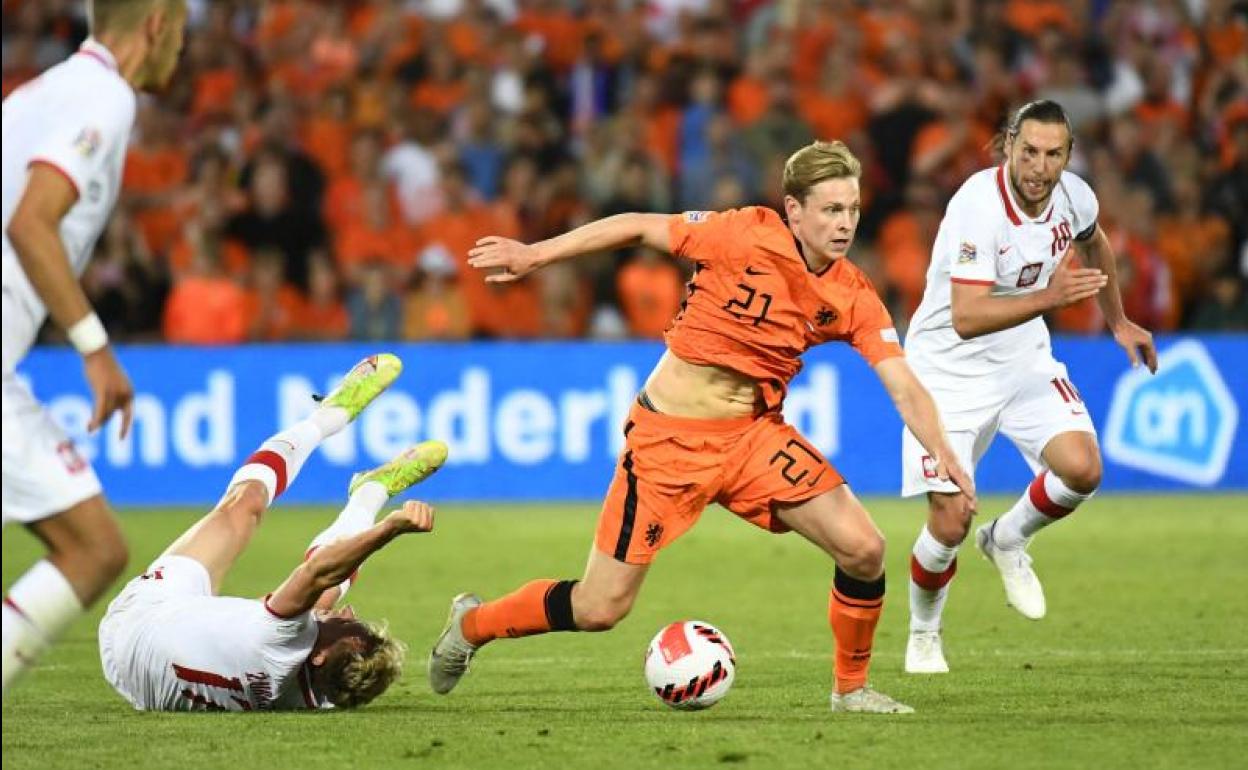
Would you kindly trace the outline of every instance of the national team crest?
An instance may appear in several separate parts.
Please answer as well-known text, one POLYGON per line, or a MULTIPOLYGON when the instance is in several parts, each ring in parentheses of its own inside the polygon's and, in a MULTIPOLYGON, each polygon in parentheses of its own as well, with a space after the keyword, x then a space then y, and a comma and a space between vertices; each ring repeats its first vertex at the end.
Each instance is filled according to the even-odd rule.
POLYGON ((970 264, 976 262, 977 256, 977 249, 974 243, 964 241, 960 245, 958 260, 958 264, 970 264))
POLYGON ((88 158, 95 154, 102 142, 100 133, 97 129, 90 127, 85 127, 79 133, 74 140, 73 145, 76 151, 83 156, 88 158))
POLYGON ((1029 263, 1021 269, 1016 286, 1022 288, 1033 286, 1038 280, 1042 271, 1043 263, 1029 263))

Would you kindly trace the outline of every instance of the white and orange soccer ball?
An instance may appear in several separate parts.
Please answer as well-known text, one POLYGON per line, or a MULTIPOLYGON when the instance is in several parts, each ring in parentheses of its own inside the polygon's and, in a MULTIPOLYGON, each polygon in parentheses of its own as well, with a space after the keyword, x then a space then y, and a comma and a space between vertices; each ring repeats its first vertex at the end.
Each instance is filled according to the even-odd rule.
POLYGON ((701 621, 691 620, 672 623, 660 630, 647 647, 644 666, 646 681, 657 697, 670 707, 685 710, 707 709, 723 698, 731 687, 735 677, 735 653, 726 636, 711 624, 701 621))

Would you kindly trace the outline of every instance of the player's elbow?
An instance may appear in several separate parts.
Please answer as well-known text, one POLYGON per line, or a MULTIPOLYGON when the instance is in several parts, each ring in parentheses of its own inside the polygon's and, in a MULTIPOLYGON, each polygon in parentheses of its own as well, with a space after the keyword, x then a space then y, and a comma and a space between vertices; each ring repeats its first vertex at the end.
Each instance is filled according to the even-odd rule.
POLYGON ((984 333, 975 322, 972 316, 955 305, 952 311, 952 323, 955 333, 964 340, 972 339, 984 333))

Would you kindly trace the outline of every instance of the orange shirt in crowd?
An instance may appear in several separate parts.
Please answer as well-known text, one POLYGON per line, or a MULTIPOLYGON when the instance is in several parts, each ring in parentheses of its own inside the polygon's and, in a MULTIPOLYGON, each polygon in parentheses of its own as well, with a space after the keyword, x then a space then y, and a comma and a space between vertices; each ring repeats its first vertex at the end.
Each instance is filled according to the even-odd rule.
POLYGON ((294 332, 296 337, 303 339, 330 340, 342 340, 348 337, 350 326, 350 317, 343 302, 316 303, 306 300, 301 305, 296 318, 294 332))
POLYGON ((1078 29, 1068 3, 1055 0, 1010 0, 1006 9, 1005 19, 1009 26, 1026 37, 1034 38, 1047 27, 1056 26, 1069 33, 1076 33, 1078 29))
POLYGON ((369 262, 380 259, 395 268, 399 276, 407 276, 413 268, 421 245, 419 232, 396 219, 383 229, 374 229, 361 219, 357 218, 342 222, 336 234, 335 254, 339 267, 347 273, 369 262))
POLYGON ((761 79, 746 75, 738 76, 727 89, 727 104, 729 113, 739 126, 749 125, 758 119, 766 111, 768 100, 768 93, 767 84, 761 79))
POLYGON ((548 12, 526 9, 517 16, 514 23, 515 28, 525 35, 535 35, 543 39, 545 44, 544 53, 546 60, 556 72, 565 72, 571 69, 581 52, 584 38, 584 27, 580 21, 568 11, 559 9, 548 12))
POLYGON ((404 298, 403 309, 402 334, 405 339, 414 340, 443 339, 467 339, 471 333, 471 314, 463 292, 455 282, 434 286, 426 286, 408 293, 404 298))
POLYGON ((464 98, 467 88, 465 83, 461 80, 451 81, 435 81, 430 79, 419 82, 412 91, 410 97, 411 105, 415 108, 427 108, 439 114, 445 115, 460 105, 464 98))
POLYGON ((901 295, 906 313, 913 313, 920 303, 926 284, 926 272, 929 264, 932 239, 925 236, 917 217, 905 207, 886 218, 878 233, 876 246, 883 265, 884 274, 889 284, 896 288, 901 295))
POLYGON ((229 115, 238 86, 238 74, 232 67, 205 70, 196 77, 193 88, 194 94, 190 113, 198 119, 208 115, 229 115))
POLYGON ((632 260, 617 273, 617 292, 620 304, 632 336, 659 339, 679 311, 684 292, 681 273, 678 267, 669 260, 632 260))
POLYGON ((348 124, 331 116, 322 114, 311 117, 303 124, 303 145, 307 152, 319 165, 327 177, 335 177, 346 173, 348 164, 349 147, 352 136, 352 129, 348 124))
POLYGON ((826 140, 837 139, 843 140, 866 125, 869 115, 865 102, 858 95, 848 94, 840 97, 826 96, 821 89, 812 87, 801 92, 798 104, 803 117, 811 126, 817 138, 826 140))
POLYGON ((1191 220, 1176 216, 1163 216, 1158 218, 1156 245, 1159 253, 1169 269, 1172 293, 1171 309, 1166 320, 1172 329, 1181 318, 1184 305, 1196 297, 1203 286, 1205 277, 1202 273, 1200 260, 1225 253, 1230 237, 1229 227, 1225 220, 1216 216, 1206 216, 1191 220))
POLYGON ((200 345, 231 344, 243 342, 247 336, 247 319, 245 313, 245 291, 234 281, 224 276, 188 276, 176 282, 166 302, 163 318, 163 333, 166 341, 176 344, 195 344, 200 345))
MULTIPOLYGON (((123 173, 123 186, 128 194, 151 195, 171 194, 179 190, 186 178, 188 167, 187 159, 181 150, 173 146, 155 149, 132 147, 126 157, 123 173)), ((170 202, 165 204, 143 207, 135 212, 135 220, 151 250, 164 253, 182 226, 170 202)))
POLYGON ((243 303, 243 314, 248 332, 252 339, 263 341, 279 341, 288 340, 294 337, 304 312, 304 301, 299 291, 290 285, 283 285, 273 295, 263 295, 256 290, 246 291, 243 303))

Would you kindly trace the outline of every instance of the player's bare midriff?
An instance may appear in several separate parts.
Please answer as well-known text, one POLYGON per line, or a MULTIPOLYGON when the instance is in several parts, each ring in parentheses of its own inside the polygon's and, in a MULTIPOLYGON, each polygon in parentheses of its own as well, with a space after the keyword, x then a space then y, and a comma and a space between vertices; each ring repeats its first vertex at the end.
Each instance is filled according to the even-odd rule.
POLYGON ((760 391, 754 380, 736 371, 716 366, 694 364, 684 360, 667 350, 645 383, 645 392, 650 402, 659 412, 674 416, 701 419, 728 419, 755 414, 760 391))

